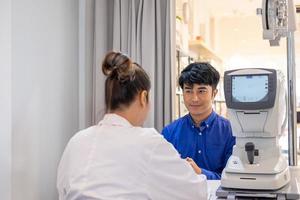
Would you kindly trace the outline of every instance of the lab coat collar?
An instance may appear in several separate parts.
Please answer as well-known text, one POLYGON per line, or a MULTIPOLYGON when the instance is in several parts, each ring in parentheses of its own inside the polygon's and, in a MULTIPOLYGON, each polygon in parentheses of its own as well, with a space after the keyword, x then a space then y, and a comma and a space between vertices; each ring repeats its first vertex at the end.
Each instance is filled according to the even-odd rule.
POLYGON ((99 123, 98 125, 105 125, 103 124, 107 125, 118 126, 129 127, 133 127, 128 120, 119 115, 112 113, 107 113, 109 114, 105 114, 103 118, 99 123))

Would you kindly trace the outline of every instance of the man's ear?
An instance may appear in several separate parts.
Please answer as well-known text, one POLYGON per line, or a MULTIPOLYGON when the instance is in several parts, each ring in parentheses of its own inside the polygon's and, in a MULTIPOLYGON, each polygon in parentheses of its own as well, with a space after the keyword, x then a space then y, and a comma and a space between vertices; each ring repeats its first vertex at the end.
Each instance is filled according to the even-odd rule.
POLYGON ((140 102, 142 107, 143 107, 147 106, 148 100, 148 92, 145 90, 144 90, 140 93, 139 97, 140 95, 140 102))
POLYGON ((215 98, 218 92, 218 89, 214 89, 213 92, 213 98, 215 98))

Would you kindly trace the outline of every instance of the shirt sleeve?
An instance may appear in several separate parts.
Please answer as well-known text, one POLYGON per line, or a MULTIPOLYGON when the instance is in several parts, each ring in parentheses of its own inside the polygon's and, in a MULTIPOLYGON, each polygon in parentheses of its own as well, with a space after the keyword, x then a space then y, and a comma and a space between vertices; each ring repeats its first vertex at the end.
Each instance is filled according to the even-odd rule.
POLYGON ((169 130, 168 131, 168 127, 164 127, 161 133, 165 139, 169 142, 171 142, 170 139, 171 135, 169 134, 171 134, 169 130))
POLYGON ((203 175, 197 175, 189 164, 185 160, 181 159, 179 155, 172 145, 160 138, 160 140, 153 150, 148 163, 147 173, 146 177, 147 183, 147 189, 150 199, 158 199, 167 200, 171 199, 176 200, 196 200, 207 199, 207 186, 206 177, 203 175))

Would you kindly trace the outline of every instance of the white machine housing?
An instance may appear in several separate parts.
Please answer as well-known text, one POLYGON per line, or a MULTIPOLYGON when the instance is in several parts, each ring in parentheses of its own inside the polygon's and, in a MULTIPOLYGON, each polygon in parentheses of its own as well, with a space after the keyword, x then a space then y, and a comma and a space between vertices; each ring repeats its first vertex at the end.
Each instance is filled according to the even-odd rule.
POLYGON ((226 102, 228 109, 228 114, 233 130, 233 134, 236 138, 236 144, 233 149, 233 154, 229 159, 225 168, 222 173, 221 186, 227 188, 265 190, 276 190, 286 185, 289 181, 290 177, 287 159, 283 156, 278 142, 279 138, 283 132, 286 124, 286 97, 285 82, 282 73, 273 69, 268 69, 250 68, 248 69, 241 69, 226 71, 224 77, 224 89, 226 102), (255 144, 255 152, 254 161, 251 165, 244 145, 249 142, 255 144))

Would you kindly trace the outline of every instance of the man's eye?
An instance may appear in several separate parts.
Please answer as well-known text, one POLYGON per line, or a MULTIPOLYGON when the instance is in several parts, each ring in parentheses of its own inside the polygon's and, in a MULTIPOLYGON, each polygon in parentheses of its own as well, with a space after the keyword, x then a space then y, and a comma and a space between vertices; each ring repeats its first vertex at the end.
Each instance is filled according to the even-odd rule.
POLYGON ((207 92, 206 90, 199 90, 199 93, 203 94, 207 92))
POLYGON ((191 93, 191 90, 185 90, 186 93, 191 93))

